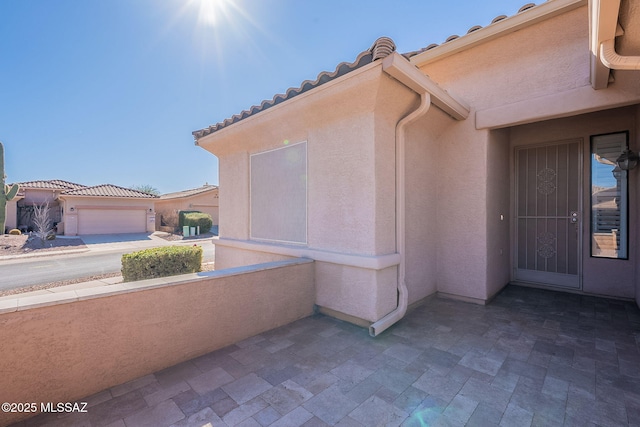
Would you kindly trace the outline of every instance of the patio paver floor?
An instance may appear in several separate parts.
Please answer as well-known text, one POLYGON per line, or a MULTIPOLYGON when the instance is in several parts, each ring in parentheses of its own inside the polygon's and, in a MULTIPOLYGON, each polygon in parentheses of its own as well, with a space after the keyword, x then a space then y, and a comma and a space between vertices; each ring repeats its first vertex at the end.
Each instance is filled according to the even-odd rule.
POLYGON ((89 402, 88 414, 43 414, 15 425, 20 426, 208 426, 328 426, 565 426, 640 426, 640 311, 634 303, 508 285, 487 307, 434 297, 375 339, 365 329, 317 314, 197 358, 104 391, 83 400, 89 402))

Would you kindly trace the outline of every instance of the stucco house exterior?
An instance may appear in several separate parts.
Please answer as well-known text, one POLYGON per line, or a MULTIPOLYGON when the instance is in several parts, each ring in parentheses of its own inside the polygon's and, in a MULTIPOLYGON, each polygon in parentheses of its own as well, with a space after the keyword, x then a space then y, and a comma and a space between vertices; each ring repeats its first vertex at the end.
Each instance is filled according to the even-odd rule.
POLYGON ((218 213, 219 205, 218 186, 206 184, 197 188, 176 192, 161 195, 155 202, 156 222, 156 229, 160 230, 167 226, 169 228, 165 231, 172 231, 178 227, 178 212, 182 210, 194 210, 210 214, 213 221, 213 225, 218 225, 219 214, 218 213))
POLYGON ((638 169, 622 170, 617 161, 626 149, 640 150, 640 5, 634 0, 550 0, 539 5, 527 4, 513 17, 498 16, 489 26, 471 28, 468 33, 416 52, 398 53, 392 39, 382 38, 352 61, 237 115, 193 133, 197 145, 217 156, 220 164, 220 236, 216 243, 216 269, 300 257, 315 259, 315 302, 321 312, 367 326, 374 336, 402 317, 407 308, 435 294, 484 304, 508 283, 640 301, 639 205, 640 187, 638 169))
POLYGON ((59 234, 70 235, 103 234, 149 232, 155 231, 155 216, 154 203, 158 198, 154 195, 109 184, 94 186, 86 186, 61 180, 40 180, 19 183, 20 189, 18 196, 7 204, 6 228, 28 228, 30 224, 30 214, 33 205, 43 205, 48 202, 51 211, 51 215, 59 234))

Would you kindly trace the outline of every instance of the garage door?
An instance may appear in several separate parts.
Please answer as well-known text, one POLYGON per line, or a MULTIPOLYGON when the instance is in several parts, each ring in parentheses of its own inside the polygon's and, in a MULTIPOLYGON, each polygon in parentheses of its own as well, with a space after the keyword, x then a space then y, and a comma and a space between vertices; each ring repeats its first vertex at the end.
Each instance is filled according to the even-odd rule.
POLYGON ((142 209, 120 210, 92 209, 80 209, 78 212, 78 234, 106 234, 129 233, 137 233, 146 231, 146 210, 142 209))

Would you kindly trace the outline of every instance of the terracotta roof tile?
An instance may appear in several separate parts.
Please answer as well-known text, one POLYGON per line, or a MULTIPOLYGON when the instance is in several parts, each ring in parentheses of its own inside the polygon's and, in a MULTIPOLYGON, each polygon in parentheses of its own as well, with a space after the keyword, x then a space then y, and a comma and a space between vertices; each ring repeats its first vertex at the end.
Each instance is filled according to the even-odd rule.
POLYGON ((34 189, 46 189, 71 190, 86 187, 82 185, 62 180, 38 180, 34 181, 22 182, 18 183, 21 189, 27 188, 34 189))
POLYGON ((308 80, 304 81, 298 88, 290 88, 283 94, 276 95, 270 100, 265 100, 258 106, 254 106, 221 122, 203 129, 192 132, 196 143, 199 139, 237 122, 281 103, 294 97, 335 79, 372 62, 385 57, 395 51, 395 44, 390 38, 382 37, 375 41, 371 48, 359 54, 354 62, 349 63, 345 62, 339 64, 333 72, 321 72, 314 81, 308 80))
MULTIPOLYGON (((437 48, 440 44, 431 43, 426 47, 419 50, 405 53, 402 55, 408 59, 421 53, 425 51, 437 48)), ((524 12, 536 6, 536 3, 527 3, 518 10, 517 14, 524 12)), ((494 18, 488 26, 496 23, 508 18, 506 15, 499 15, 494 18)), ((472 33, 485 27, 479 25, 475 25, 468 29, 467 34, 472 33)), ((445 39, 445 40, 442 44, 455 40, 465 36, 452 35, 445 39)), ((549 1, 554 1, 552 0, 546 0, 549 1)))
POLYGON ((161 201, 162 200, 180 198, 187 197, 211 191, 218 189, 218 187, 214 185, 205 185, 198 188, 192 189, 176 192, 164 194, 160 196, 161 201))
POLYGON ((109 184, 100 185, 80 188, 63 192, 64 195, 77 196, 106 197, 142 198, 158 198, 158 196, 136 190, 121 187, 109 184))
MULTIPOLYGON (((331 73, 327 72, 320 73, 315 81, 305 81, 297 88, 291 88, 284 94, 275 95, 272 100, 264 101, 258 106, 254 106, 221 122, 203 129, 192 132, 196 144, 199 139, 237 122, 314 88, 374 61, 385 57, 395 50, 395 45, 393 41, 386 37, 380 37, 373 45, 370 49, 359 54, 355 61, 351 63, 342 63, 337 66, 335 71, 331 73)), ((440 44, 429 44, 428 46, 419 50, 401 54, 408 59, 425 51, 437 48, 440 44)), ((527 3, 518 10, 518 14, 526 11, 536 6, 535 3, 527 3)), ((506 19, 507 15, 499 15, 492 20, 489 26, 506 19)), ((448 37, 443 43, 444 44, 463 37, 454 34, 448 37)), ((482 26, 476 25, 470 28, 465 35, 470 34, 483 28, 482 26)))

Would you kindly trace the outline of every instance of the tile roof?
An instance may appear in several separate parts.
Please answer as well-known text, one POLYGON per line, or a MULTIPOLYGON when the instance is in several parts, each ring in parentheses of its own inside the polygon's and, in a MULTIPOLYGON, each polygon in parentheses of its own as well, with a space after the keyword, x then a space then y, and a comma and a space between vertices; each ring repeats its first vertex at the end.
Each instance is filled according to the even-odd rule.
POLYGON ((264 101, 258 106, 252 106, 249 110, 245 110, 223 121, 204 129, 199 130, 192 132, 196 143, 199 139, 237 122, 274 106, 344 75, 354 70, 390 55, 396 48, 394 43, 389 37, 381 37, 375 41, 371 48, 359 54, 354 62, 349 63, 345 62, 340 63, 333 72, 321 72, 314 81, 308 80, 304 81, 298 88, 291 88, 287 90, 285 94, 274 95, 273 99, 264 101))
MULTIPOLYGON (((297 88, 291 88, 284 94, 275 95, 273 99, 264 101, 258 106, 252 106, 251 108, 206 128, 192 132, 196 145, 199 139, 226 127, 283 102, 339 77, 376 60, 386 57, 396 49, 394 42, 390 38, 382 37, 375 41, 371 48, 359 54, 355 61, 351 63, 344 62, 338 65, 334 72, 321 72, 315 81, 305 81, 297 88)), ((407 59, 462 37, 458 35, 451 35, 441 44, 431 44, 422 49, 401 54, 407 59)), ((536 6, 536 3, 527 3, 518 10, 517 15, 536 6)), ((507 15, 499 15, 492 20, 488 27, 507 18, 507 15)), ((484 27, 477 25, 470 28, 465 35, 470 34, 484 27)))
POLYGON ((218 186, 205 184, 204 186, 198 188, 192 189, 176 192, 164 194, 160 196, 161 201, 162 200, 180 198, 187 197, 199 194, 218 189, 218 186))
POLYGON ((72 190, 85 187, 84 185, 77 184, 62 180, 37 180, 35 181, 22 182, 18 183, 21 189, 27 188, 34 189, 42 189, 65 190, 72 190))
POLYGON ((158 198, 158 196, 136 190, 121 187, 109 184, 100 185, 80 188, 72 190, 64 191, 62 195, 79 196, 104 197, 144 198, 158 198))
MULTIPOLYGON (((404 52, 403 56, 408 59, 423 52, 436 48, 454 40, 458 39, 474 32, 483 28, 485 28, 479 25, 475 25, 468 29, 468 31, 462 36, 455 34, 451 35, 441 44, 433 43, 419 50, 405 53, 404 52)), ((524 12, 536 6, 536 3, 527 3, 518 10, 517 14, 524 12)), ((506 15, 500 15, 495 17, 487 27, 508 18, 506 15)), ((549 1, 554 1, 552 0, 546 0, 549 1)))

